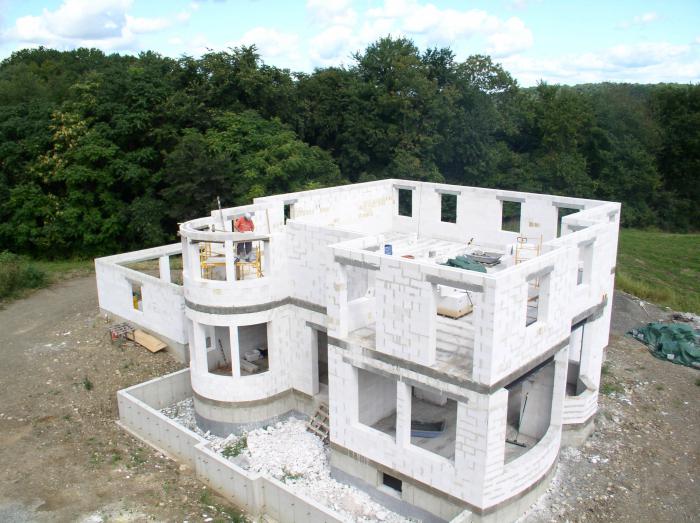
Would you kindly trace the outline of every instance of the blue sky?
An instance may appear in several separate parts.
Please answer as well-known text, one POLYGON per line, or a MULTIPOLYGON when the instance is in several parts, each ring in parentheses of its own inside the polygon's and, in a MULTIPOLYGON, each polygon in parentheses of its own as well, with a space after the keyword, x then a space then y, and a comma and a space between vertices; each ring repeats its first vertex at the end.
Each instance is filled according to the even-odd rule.
POLYGON ((248 0, 42 0, 0 0, 0 60, 20 48, 43 45, 64 50, 82 46, 97 47, 108 52, 135 53, 149 49, 174 58, 184 54, 198 56, 208 49, 219 50, 255 42, 266 64, 308 72, 317 67, 352 63, 351 55, 386 34, 410 37, 419 47, 450 46, 460 60, 472 54, 489 54, 509 71, 522 85, 529 86, 543 80, 553 83, 573 84, 598 81, 657 82, 700 82, 700 1, 496 0, 491 1, 443 0, 308 0, 292 1, 248 0))

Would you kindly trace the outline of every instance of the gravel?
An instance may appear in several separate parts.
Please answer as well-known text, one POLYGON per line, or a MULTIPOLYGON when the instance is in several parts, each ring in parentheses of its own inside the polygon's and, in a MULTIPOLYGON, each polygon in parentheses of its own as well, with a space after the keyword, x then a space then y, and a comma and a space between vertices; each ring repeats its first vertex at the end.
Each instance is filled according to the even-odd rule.
POLYGON ((169 417, 208 440, 212 449, 244 469, 265 474, 282 481, 293 491, 307 496, 337 512, 347 521, 367 523, 378 522, 394 523, 411 521, 389 510, 373 500, 363 491, 335 480, 330 476, 329 449, 319 438, 306 430, 306 421, 292 417, 240 435, 232 434, 224 438, 203 431, 196 426, 192 399, 187 399, 160 411, 169 417), (231 455, 235 447, 243 447, 238 455, 231 455), (245 444, 238 444, 243 437, 245 444))

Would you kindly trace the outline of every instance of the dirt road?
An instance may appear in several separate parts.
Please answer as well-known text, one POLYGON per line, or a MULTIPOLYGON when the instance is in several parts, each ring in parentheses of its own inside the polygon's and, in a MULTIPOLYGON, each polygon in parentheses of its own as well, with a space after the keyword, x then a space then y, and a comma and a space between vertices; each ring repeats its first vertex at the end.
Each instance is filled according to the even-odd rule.
POLYGON ((116 390, 182 368, 165 353, 152 354, 131 344, 113 345, 107 335, 107 322, 99 315, 94 275, 62 282, 9 305, 0 311, 0 461, 0 521, 180 521, 229 520, 220 499, 201 486, 191 474, 123 432, 114 422, 117 417, 116 390))
MULTIPOLYGON (((191 473, 130 437, 117 427, 116 390, 181 368, 164 353, 153 355, 131 344, 112 345, 107 336, 107 324, 98 312, 94 277, 67 280, 0 309, 0 521, 229 521, 237 518, 235 511, 201 485, 191 473)), ((700 514, 700 408, 700 372, 654 359, 638 342, 614 335, 604 371, 600 412, 597 417, 598 430, 582 449, 564 449, 553 489, 525 519, 528 523, 543 521, 697 521, 700 514)), ((643 310, 633 300, 616 298, 615 330, 618 334, 629 325, 666 314, 652 307, 643 310)))

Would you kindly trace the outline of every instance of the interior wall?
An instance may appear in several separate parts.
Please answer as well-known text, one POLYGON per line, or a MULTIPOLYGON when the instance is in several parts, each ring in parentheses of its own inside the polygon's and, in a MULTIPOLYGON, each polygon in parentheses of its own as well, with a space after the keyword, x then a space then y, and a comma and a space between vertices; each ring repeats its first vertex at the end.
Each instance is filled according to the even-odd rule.
POLYGON ((520 432, 525 435, 539 440, 546 432, 551 422, 554 380, 554 364, 552 363, 543 368, 523 382, 522 389, 522 398, 520 426, 520 432))
POLYGON ((396 380, 384 377, 378 374, 372 373, 362 369, 357 369, 358 377, 358 406, 359 422, 369 426, 397 411, 396 410, 397 400, 397 387, 396 380))
POLYGON ((267 323, 261 323, 259 324, 243 326, 238 326, 239 349, 241 358, 248 350, 263 348, 266 349, 268 345, 267 338, 267 323))

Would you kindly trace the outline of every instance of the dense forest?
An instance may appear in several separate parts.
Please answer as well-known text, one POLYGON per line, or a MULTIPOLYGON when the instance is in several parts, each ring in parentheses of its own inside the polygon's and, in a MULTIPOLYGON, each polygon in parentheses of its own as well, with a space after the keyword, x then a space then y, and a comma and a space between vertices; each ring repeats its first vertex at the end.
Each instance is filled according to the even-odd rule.
POLYGON ((623 201, 623 225, 679 231, 698 230, 700 219, 700 85, 595 84, 572 87, 543 84, 521 89, 511 75, 487 56, 474 55, 460 63, 449 48, 420 50, 408 39, 385 38, 355 55, 352 66, 297 73, 264 64, 253 46, 175 59, 148 52, 136 56, 107 55, 93 48, 62 52, 44 48, 18 51, 0 64, 0 249, 42 257, 90 256, 174 241, 177 222, 208 213, 219 195, 224 206, 248 203, 253 197, 336 184, 395 177, 551 193, 623 201))

